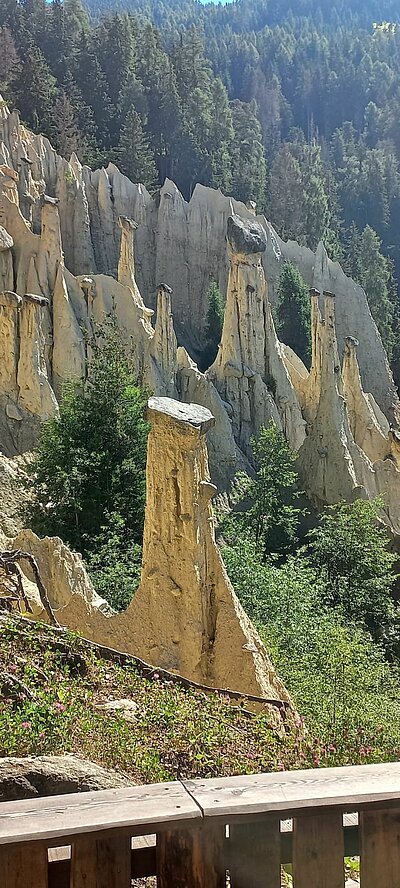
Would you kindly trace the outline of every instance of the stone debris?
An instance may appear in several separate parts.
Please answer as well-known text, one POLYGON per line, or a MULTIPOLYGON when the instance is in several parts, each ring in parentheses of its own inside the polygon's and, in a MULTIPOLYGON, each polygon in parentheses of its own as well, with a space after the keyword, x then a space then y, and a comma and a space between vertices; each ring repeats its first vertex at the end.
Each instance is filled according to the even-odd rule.
POLYGON ((97 708, 101 709, 112 714, 118 715, 124 718, 125 720, 133 722, 135 721, 138 708, 138 704, 129 699, 120 699, 118 700, 112 700, 103 704, 99 704, 97 708))

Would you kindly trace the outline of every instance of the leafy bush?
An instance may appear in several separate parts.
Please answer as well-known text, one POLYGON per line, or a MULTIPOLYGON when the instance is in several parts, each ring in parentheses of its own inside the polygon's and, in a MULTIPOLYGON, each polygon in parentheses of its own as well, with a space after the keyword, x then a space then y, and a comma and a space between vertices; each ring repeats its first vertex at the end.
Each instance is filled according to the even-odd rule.
POLYGON ((329 606, 326 601, 324 584, 319 572, 303 554, 292 557, 282 566, 261 562, 255 544, 241 540, 238 544, 224 547, 223 557, 235 589, 247 612, 256 624, 274 663, 308 728, 308 744, 312 747, 314 764, 355 763, 361 761, 378 761, 398 757, 400 748, 400 715, 398 699, 399 669, 386 661, 382 647, 372 641, 370 634, 345 617, 340 607, 329 606))
POLYGON ((360 499, 351 504, 343 503, 325 509, 321 516, 319 526, 309 533, 310 542, 308 556, 311 564, 319 571, 323 587, 323 598, 330 605, 340 607, 345 617, 366 628, 388 648, 397 644, 399 629, 398 611, 391 594, 394 579, 393 568, 397 556, 388 551, 388 538, 386 530, 378 522, 380 508, 383 504, 378 500, 371 502, 360 499))

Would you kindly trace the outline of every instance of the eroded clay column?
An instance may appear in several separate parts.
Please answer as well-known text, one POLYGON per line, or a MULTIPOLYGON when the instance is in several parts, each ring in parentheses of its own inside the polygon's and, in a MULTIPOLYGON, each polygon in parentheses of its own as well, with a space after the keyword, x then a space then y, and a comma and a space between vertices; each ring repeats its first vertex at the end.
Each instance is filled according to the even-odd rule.
POLYGON ((119 283, 130 288, 136 294, 137 287, 135 276, 134 241, 135 233, 138 227, 137 223, 125 216, 119 216, 118 220, 121 231, 121 239, 117 278, 119 283))
POLYGON ((140 612, 139 622, 149 643, 147 653, 152 662, 170 669, 174 669, 199 680, 203 677, 202 659, 204 624, 207 620, 203 599, 208 583, 207 545, 205 536, 210 533, 210 520, 209 491, 214 489, 209 483, 205 431, 215 422, 209 410, 197 405, 180 403, 168 398, 150 398, 148 408, 148 416, 151 426, 148 442, 146 508, 143 550, 143 569, 141 586, 133 602, 133 609, 140 612))
POLYGON ((45 338, 43 328, 43 314, 48 308, 48 299, 32 294, 25 294, 20 314, 20 350, 17 377, 19 393, 19 405, 44 422, 58 414, 57 401, 48 379, 44 354, 45 348, 45 338))
MULTIPOLYGON (((12 291, 0 292, 0 338, 2 345, 2 353, 0 363, 0 395, 9 397, 15 403, 18 399, 17 376, 17 370, 19 358, 20 343, 19 322, 19 313, 23 303, 22 298, 12 291)), ((7 403, 6 412, 11 408, 7 403)))
MULTIPOLYGON (((147 471, 147 489, 141 584, 128 611, 118 619, 120 628, 129 639, 129 644, 139 656, 155 665, 176 672, 201 683, 284 701, 290 705, 288 694, 280 681, 254 628, 240 604, 228 579, 214 539, 214 522, 210 501, 216 489, 210 482, 205 434, 215 421, 209 410, 196 404, 184 404, 168 398, 151 398, 148 405, 148 416, 151 426, 148 442, 147 471)), ((279 720, 279 706, 271 706, 271 714, 279 720)))
POLYGON ((173 397, 176 393, 175 377, 177 370, 177 342, 173 322, 171 298, 172 294, 172 289, 164 283, 160 283, 157 289, 157 311, 155 329, 150 348, 150 354, 154 361, 153 373, 159 375, 159 380, 152 379, 152 388, 156 391, 163 391, 165 395, 173 397))

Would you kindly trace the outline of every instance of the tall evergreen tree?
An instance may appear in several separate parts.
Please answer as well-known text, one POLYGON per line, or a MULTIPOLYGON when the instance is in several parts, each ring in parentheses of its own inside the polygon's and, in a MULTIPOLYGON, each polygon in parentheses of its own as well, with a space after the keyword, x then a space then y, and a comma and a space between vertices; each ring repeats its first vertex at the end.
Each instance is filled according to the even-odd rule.
POLYGON ((353 224, 349 233, 347 248, 347 270, 361 285, 365 290, 372 315, 377 325, 387 351, 390 357, 393 346, 393 335, 394 305, 392 297, 393 281, 393 271, 391 262, 381 253, 381 241, 374 230, 369 225, 360 233, 353 224))
POLYGON ((140 117, 133 107, 127 115, 125 123, 121 130, 119 146, 115 154, 116 159, 121 169, 133 182, 145 185, 148 190, 153 191, 157 178, 157 170, 155 165, 154 156, 144 131, 140 117))
POLYGON ((13 36, 9 28, 5 26, 0 29, 0 91, 3 97, 7 101, 13 101, 14 97, 14 88, 22 71, 22 62, 18 52, 17 46, 13 36))
POLYGON ((49 132, 52 108, 56 95, 56 81, 49 69, 45 57, 28 33, 24 31, 20 36, 19 54, 23 61, 20 73, 13 87, 15 103, 21 114, 23 120, 35 129, 49 132))
POLYGON ((311 357, 311 319, 309 290, 298 270, 292 263, 286 262, 282 270, 279 280, 277 312, 277 330, 280 338, 284 343, 292 348, 309 369, 311 357))
POLYGON ((256 202, 259 212, 262 212, 265 206, 266 188, 266 165, 262 139, 261 127, 257 115, 257 109, 254 101, 249 104, 236 100, 231 103, 233 123, 235 138, 232 147, 232 193, 235 198, 245 202, 252 200, 256 202))
POLYGON ((277 228, 278 232, 284 240, 292 239, 301 240, 303 230, 304 210, 303 205, 303 195, 301 179, 301 172, 299 163, 292 153, 288 144, 283 144, 279 152, 272 163, 268 186, 268 197, 266 211, 271 223, 277 228))

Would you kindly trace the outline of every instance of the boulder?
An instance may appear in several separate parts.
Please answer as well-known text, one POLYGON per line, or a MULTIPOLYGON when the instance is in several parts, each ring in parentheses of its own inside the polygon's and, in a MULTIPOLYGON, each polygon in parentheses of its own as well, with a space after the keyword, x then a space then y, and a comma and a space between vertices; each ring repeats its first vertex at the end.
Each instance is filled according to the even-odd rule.
POLYGON ((5 757, 0 759, 0 802, 10 801, 80 792, 120 788, 130 785, 130 780, 114 771, 109 771, 89 761, 81 759, 74 755, 54 756, 28 756, 23 758, 5 757))

